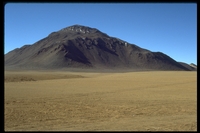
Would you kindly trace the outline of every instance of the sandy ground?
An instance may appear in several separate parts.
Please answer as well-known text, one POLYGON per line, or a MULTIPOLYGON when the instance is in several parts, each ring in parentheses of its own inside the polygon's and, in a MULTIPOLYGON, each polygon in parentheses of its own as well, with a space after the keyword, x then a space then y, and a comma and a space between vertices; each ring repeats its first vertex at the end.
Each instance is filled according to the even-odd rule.
POLYGON ((116 73, 74 72, 36 72, 32 71, 18 72, 13 72, 5 71, 5 86, 4 90, 5 94, 5 107, 4 114, 5 121, 4 125, 5 131, 197 131, 197 72, 192 72, 160 71, 116 73))

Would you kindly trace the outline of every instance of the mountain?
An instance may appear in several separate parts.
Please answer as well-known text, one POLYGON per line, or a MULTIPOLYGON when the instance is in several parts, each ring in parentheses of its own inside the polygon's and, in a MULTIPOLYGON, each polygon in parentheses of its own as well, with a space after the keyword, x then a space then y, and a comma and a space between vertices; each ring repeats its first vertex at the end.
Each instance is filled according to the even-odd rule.
POLYGON ((196 71, 197 69, 197 65, 196 65, 193 63, 191 63, 190 66, 194 68, 196 71))
POLYGON ((108 69, 122 69, 126 68, 128 69, 132 69, 165 70, 191 70, 177 62, 173 59, 167 55, 161 52, 152 52, 146 49, 144 49, 134 44, 131 44, 115 37, 111 37, 95 28, 91 28, 86 26, 77 25, 73 25, 62 29, 56 32, 53 32, 46 37, 31 45, 24 45, 23 47, 14 49, 5 55, 5 69, 52 69, 77 68, 108 69))
POLYGON ((197 66, 194 64, 193 63, 189 64, 183 62, 179 62, 180 64, 186 68, 191 71, 197 71, 197 66))

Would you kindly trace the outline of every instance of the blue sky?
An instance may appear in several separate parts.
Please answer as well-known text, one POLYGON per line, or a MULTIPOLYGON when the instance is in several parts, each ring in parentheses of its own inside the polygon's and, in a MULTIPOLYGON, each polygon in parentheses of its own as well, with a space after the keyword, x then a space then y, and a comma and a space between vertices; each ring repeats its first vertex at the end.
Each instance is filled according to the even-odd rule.
POLYGON ((188 63, 188 64, 193 63, 197 64, 197 3, 7 3, 4 8, 5 13, 4 18, 4 54, 16 48, 19 48, 26 44, 33 44, 49 35, 50 33, 72 25, 77 24, 96 28, 110 36, 119 38, 130 43, 154 52, 161 51, 177 61, 188 63))

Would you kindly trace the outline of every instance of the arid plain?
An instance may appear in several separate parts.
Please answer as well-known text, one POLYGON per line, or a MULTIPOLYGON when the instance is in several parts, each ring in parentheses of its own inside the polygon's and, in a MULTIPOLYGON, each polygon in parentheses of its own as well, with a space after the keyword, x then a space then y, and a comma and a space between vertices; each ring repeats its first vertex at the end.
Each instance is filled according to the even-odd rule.
POLYGON ((75 72, 54 71, 50 72, 46 71, 5 71, 4 106, 4 125, 5 131, 197 131, 197 71, 154 71, 132 72, 75 72))

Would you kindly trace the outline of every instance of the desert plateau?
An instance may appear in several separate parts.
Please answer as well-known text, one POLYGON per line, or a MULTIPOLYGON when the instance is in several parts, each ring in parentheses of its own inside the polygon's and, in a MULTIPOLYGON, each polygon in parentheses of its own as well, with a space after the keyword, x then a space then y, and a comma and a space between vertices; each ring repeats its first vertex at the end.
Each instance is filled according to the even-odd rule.
POLYGON ((5 5, 5 11, 4 64, 4 131, 15 131, 19 132, 28 131, 135 131, 197 131, 197 36, 196 23, 197 5, 194 3, 182 4, 154 4, 150 3, 118 4, 76 3, 32 3, 9 3, 5 5))
POLYGON ((27 44, 19 48, 14 49, 5 54, 5 75, 4 81, 5 83, 4 124, 5 131, 197 131, 197 66, 192 63, 178 62, 166 54, 159 51, 154 52, 123 40, 109 35, 95 28, 81 25, 72 25, 51 33, 47 36, 39 40, 32 44, 27 44))
POLYGON ((32 71, 28 70, 24 71, 11 71, 5 70, 4 89, 4 130, 7 131, 197 131, 197 71, 151 71, 117 72, 108 71, 104 72, 98 72, 92 71, 88 72, 84 71, 32 71))

